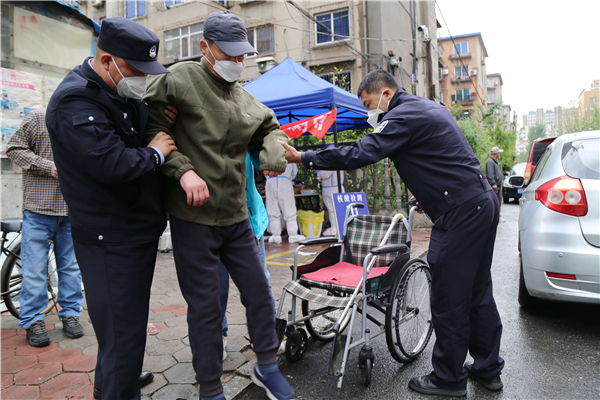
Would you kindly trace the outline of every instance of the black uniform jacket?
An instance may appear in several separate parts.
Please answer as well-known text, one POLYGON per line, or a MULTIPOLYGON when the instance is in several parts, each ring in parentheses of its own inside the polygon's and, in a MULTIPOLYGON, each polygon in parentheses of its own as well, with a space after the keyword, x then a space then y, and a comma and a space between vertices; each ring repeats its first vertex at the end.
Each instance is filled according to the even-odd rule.
POLYGON ((417 199, 424 210, 434 221, 449 210, 491 189, 476 157, 464 135, 449 111, 443 106, 432 101, 410 94, 399 88, 389 103, 388 111, 377 128, 362 139, 350 145, 337 148, 330 147, 321 151, 303 153, 303 163, 312 168, 329 170, 336 169, 346 169, 351 170, 372 164, 386 157, 391 158, 405 184, 417 199))
POLYGON ((90 65, 88 59, 69 73, 52 96, 47 109, 46 122, 49 132, 61 189, 68 206, 73 238, 78 241, 93 244, 120 244, 150 242, 157 239, 166 226, 166 218, 161 201, 160 178, 155 169, 161 162, 156 150, 144 146, 142 138, 148 115, 148 105, 142 100, 125 100, 107 86, 90 65))

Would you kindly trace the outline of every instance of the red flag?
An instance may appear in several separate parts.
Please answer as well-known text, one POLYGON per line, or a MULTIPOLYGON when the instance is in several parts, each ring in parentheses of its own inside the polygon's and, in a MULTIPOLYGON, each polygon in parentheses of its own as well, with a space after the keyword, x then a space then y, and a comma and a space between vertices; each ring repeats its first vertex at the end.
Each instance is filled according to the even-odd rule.
POLYGON ((322 140, 326 133, 336 120, 337 110, 334 109, 330 111, 320 115, 291 123, 281 126, 281 128, 287 135, 291 139, 297 138, 301 136, 306 132, 309 132, 316 137, 322 140))

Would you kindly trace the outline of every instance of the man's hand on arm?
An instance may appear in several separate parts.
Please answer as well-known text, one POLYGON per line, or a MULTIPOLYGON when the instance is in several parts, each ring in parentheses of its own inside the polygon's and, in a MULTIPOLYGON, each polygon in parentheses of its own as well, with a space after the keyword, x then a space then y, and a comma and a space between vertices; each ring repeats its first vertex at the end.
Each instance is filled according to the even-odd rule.
POLYGON ((498 188, 498 186, 497 185, 493 185, 493 190, 497 190, 498 188))
POLYGON ((301 153, 296 150, 295 148, 289 145, 285 142, 281 140, 278 140, 278 144, 279 142, 284 148, 286 152, 285 153, 285 157, 287 162, 290 163, 301 164, 302 162, 301 153))
POLYGON ((51 166, 51 175, 53 178, 58 179, 57 169, 55 163, 53 162, 51 166))
POLYGON ((171 137, 171 136, 162 131, 157 134, 154 137, 147 147, 154 147, 158 149, 162 153, 165 158, 173 151, 177 150, 175 143, 171 137))
POLYGON ((178 116, 178 109, 171 105, 167 105, 166 110, 165 108, 164 112, 168 121, 171 126, 174 126, 178 116))
POLYGON ((209 198, 209 191, 205 181, 196 174, 194 170, 189 170, 183 174, 180 179, 180 183, 182 187, 186 193, 187 197, 187 204, 196 207, 201 206, 207 202, 209 198))
POLYGON ((274 177, 278 176, 282 174, 282 172, 271 170, 265 170, 261 172, 263 173, 263 175, 267 177, 274 177))

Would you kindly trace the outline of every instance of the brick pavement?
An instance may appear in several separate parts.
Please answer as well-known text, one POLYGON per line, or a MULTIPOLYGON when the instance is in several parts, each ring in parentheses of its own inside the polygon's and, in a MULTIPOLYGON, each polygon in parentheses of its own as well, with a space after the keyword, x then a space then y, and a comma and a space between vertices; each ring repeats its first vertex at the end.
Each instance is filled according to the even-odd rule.
MULTIPOLYGON (((97 342, 85 306, 80 320, 84 328, 84 337, 77 339, 70 339, 65 336, 55 310, 44 319, 52 344, 43 348, 34 348, 28 345, 24 331, 18 328, 18 321, 6 312, 1 317, 1 385, 0 398, 5 399, 35 399, 40 398, 63 399, 93 399, 92 395, 97 349, 97 342)), ((154 382, 142 389, 142 398, 155 400, 194 399, 198 399, 198 386, 191 363, 192 356, 189 344, 186 317, 188 308, 179 290, 172 253, 158 253, 156 268, 152 289, 144 370, 155 372, 154 382)), ((231 281, 227 314, 229 324, 228 357, 224 362, 222 379, 227 399, 234 399, 241 395, 251 384, 249 377, 255 363, 246 325, 245 309, 241 304, 239 291, 231 281)), ((285 242, 278 245, 267 244, 267 262, 271 277, 271 285, 278 304, 284 286, 291 278, 290 268, 296 246, 285 242)), ((430 231, 413 231, 412 257, 422 257, 426 254, 429 241, 430 231)), ((300 261, 309 262, 320 248, 310 248, 305 251, 300 261)), ((283 309, 285 317, 289 308, 289 296, 283 309)), ((280 357, 280 363, 285 363, 285 357, 280 357)))

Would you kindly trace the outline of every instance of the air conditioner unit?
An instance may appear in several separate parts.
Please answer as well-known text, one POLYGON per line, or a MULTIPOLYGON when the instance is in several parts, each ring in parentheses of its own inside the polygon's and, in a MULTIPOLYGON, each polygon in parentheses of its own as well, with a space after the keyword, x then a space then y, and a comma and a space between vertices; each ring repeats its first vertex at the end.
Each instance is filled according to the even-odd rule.
POLYGON ((470 70, 470 74, 473 75, 477 75, 477 71, 478 72, 475 68, 474 70, 470 70))
POLYGON ((455 105, 456 103, 456 101, 452 101, 452 105, 455 105))
POLYGON ((103 4, 104 6, 104 0, 91 0, 90 4, 94 7, 96 7, 97 8, 102 6, 103 4))
POLYGON ((449 70, 447 69, 442 69, 442 75, 447 75, 449 74, 449 70))
POLYGON ((258 58, 255 60, 258 68, 258 72, 262 74, 263 74, 272 68, 276 65, 275 59, 271 56, 267 56, 267 57, 258 58))

